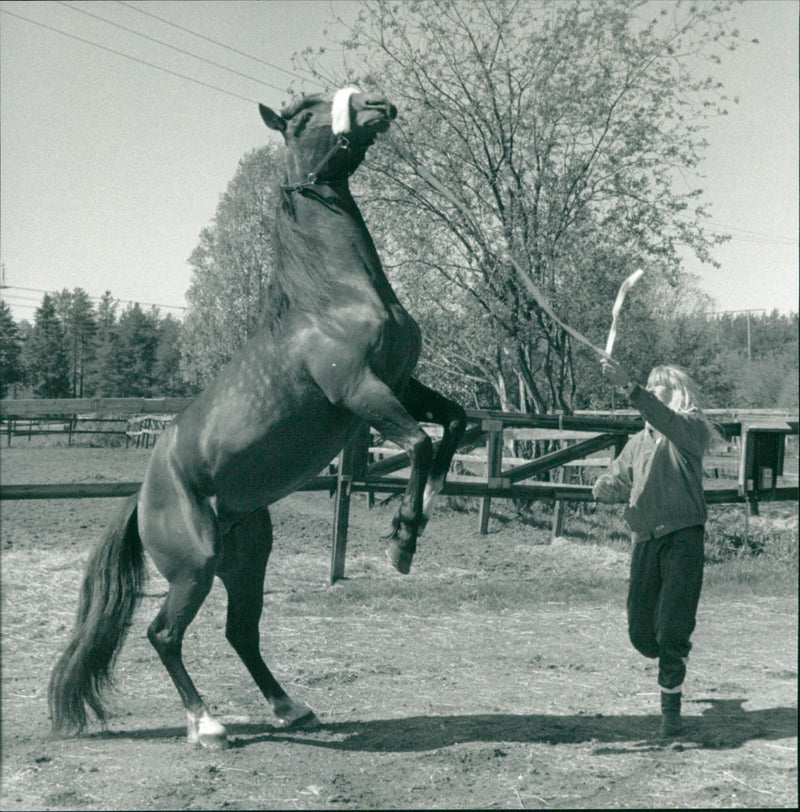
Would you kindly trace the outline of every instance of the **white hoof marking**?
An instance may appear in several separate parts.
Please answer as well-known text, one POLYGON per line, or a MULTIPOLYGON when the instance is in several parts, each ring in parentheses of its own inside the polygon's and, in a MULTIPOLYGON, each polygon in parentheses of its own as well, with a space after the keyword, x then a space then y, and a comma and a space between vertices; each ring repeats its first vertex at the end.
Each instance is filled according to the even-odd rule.
POLYGON ((226 728, 215 720, 206 710, 198 717, 187 711, 187 736, 189 743, 201 746, 210 749, 225 749, 228 745, 226 728))

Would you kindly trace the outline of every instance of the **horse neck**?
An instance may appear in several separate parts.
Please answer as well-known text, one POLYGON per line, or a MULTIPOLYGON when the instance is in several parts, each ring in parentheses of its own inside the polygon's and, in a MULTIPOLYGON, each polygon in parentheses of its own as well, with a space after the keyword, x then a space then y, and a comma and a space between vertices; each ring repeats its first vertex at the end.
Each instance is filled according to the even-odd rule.
POLYGON ((383 270, 378 254, 361 212, 350 191, 347 178, 332 182, 316 184, 311 188, 296 194, 294 209, 296 222, 302 230, 319 240, 327 254, 328 264, 342 282, 349 275, 366 277, 384 301, 398 301, 383 270))

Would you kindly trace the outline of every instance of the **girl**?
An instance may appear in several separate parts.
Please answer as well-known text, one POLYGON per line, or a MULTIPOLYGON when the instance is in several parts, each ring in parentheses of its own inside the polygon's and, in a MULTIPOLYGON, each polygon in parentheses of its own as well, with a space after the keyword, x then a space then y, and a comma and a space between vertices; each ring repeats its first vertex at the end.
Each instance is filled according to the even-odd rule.
POLYGON ((702 479, 702 458, 717 433, 699 408, 694 384, 684 370, 674 366, 658 366, 651 371, 646 388, 640 387, 620 364, 609 358, 601 359, 605 374, 620 388, 645 419, 645 429, 633 436, 607 471, 596 482, 592 490, 596 499, 605 503, 626 502, 625 518, 632 532, 634 545, 627 605, 629 635, 634 647, 646 657, 658 658, 662 716, 660 730, 662 737, 675 737, 680 731, 681 694, 702 583, 704 528, 707 516, 702 479))

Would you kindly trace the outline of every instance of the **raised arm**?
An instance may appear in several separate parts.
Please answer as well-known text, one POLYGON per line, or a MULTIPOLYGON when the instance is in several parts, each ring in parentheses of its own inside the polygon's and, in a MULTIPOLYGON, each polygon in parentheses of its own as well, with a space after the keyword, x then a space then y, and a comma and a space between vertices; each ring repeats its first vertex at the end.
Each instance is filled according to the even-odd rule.
POLYGON ((662 434, 684 453, 701 458, 708 442, 708 428, 706 423, 697 412, 679 412, 672 409, 654 393, 642 387, 632 379, 627 370, 612 358, 603 358, 601 362, 605 373, 616 386, 623 390, 631 403, 651 426, 662 434))

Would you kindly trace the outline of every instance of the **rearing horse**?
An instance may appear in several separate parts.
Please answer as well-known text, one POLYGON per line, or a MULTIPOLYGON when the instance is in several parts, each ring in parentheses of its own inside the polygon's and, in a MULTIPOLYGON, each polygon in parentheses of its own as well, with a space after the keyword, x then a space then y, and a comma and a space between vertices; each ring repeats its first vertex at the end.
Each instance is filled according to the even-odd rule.
POLYGON ((182 662, 182 642, 186 630, 219 575, 228 593, 226 634, 283 726, 317 721, 311 709, 286 695, 259 653, 259 622, 263 607, 263 581, 272 544, 272 529, 268 506, 313 478, 366 422, 409 453, 411 467, 408 485, 395 518, 389 558, 400 572, 407 573, 433 495, 440 490, 465 424, 464 409, 410 377, 422 347, 418 326, 400 304, 385 275, 372 240, 347 183, 378 134, 387 130, 398 111, 385 98, 345 87, 331 98, 307 96, 279 113, 260 105, 265 125, 284 135, 288 169, 276 215, 276 259, 264 327, 237 352, 216 378, 164 431, 154 448, 143 483, 90 556, 82 585, 75 628, 51 676, 49 697, 54 730, 82 730, 87 723, 87 706, 104 722, 101 695, 129 625, 145 573, 144 550, 169 583, 168 594, 147 635, 173 680, 188 714, 188 741, 210 747, 225 747, 227 730, 212 717, 182 662), (437 455, 419 420, 440 423, 445 431, 437 455))

